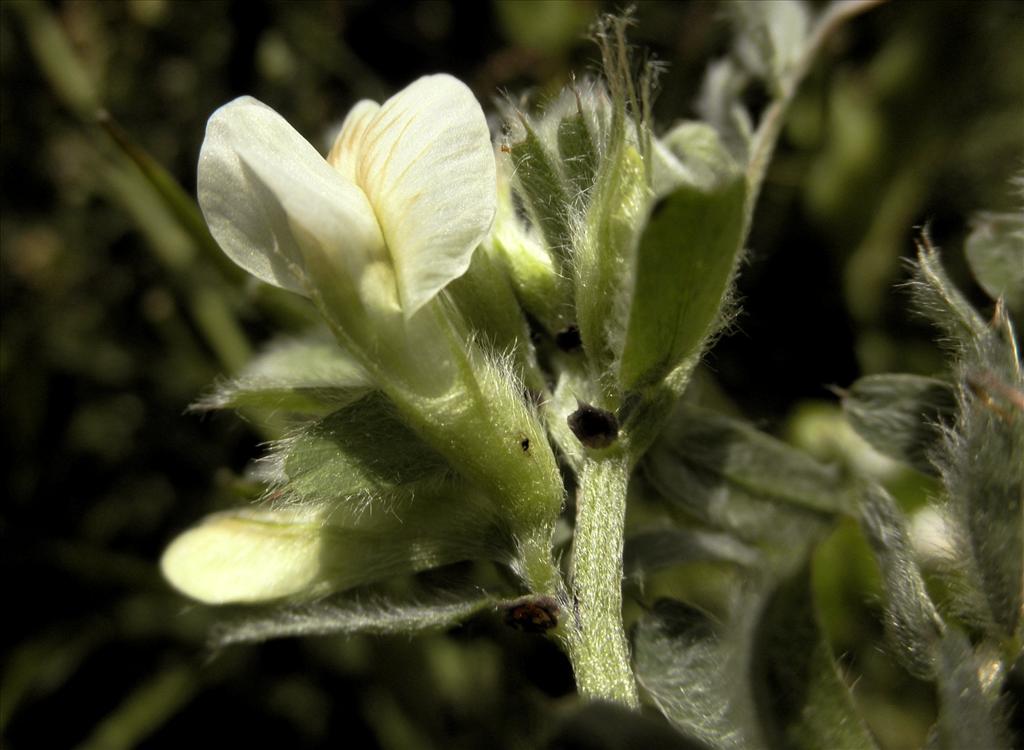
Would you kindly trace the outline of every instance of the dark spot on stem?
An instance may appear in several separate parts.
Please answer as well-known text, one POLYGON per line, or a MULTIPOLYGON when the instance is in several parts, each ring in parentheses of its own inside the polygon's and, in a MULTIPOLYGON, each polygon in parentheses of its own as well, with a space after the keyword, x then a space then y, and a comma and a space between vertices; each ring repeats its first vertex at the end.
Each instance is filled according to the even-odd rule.
POLYGON ((500 605, 506 625, 520 631, 531 633, 543 633, 557 626, 560 610, 557 600, 550 596, 527 596, 500 605))
POLYGON ((608 411, 589 405, 578 402, 578 409, 567 417, 567 421, 570 428, 583 445, 589 448, 600 449, 609 447, 618 438, 619 424, 615 415, 608 411))

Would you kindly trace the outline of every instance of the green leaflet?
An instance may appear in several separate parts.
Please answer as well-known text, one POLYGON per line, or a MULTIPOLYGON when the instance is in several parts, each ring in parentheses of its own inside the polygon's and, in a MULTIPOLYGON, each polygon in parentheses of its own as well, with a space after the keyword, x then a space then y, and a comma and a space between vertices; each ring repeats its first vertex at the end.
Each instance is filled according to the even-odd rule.
POLYGON ((1018 318, 1024 317, 1024 213, 1011 214, 981 213, 972 218, 972 231, 966 242, 965 250, 967 259, 975 278, 985 291, 994 299, 1001 297, 1018 318))
POLYGON ((958 545, 957 563, 971 585, 952 592, 960 599, 959 606, 998 639, 1020 638, 1024 600, 1024 401, 1024 384, 1015 333, 1005 308, 999 305, 991 325, 987 325, 946 277, 936 252, 926 245, 919 254, 914 285, 915 301, 921 313, 941 329, 954 354, 954 373, 958 382, 958 415, 936 458, 946 490, 958 545))
POLYGON ((762 738, 749 679, 752 608, 741 610, 733 621, 720 626, 700 611, 674 600, 660 600, 636 626, 632 635, 632 653, 638 684, 666 718, 684 734, 694 738, 717 750, 764 750, 767 746, 762 738))
POLYGON ((682 731, 719 750, 741 748, 754 750, 840 748, 852 750, 875 750, 876 744, 855 711, 852 701, 816 621, 811 595, 809 566, 803 565, 797 573, 772 589, 747 590, 725 624, 716 623, 704 614, 680 602, 661 600, 638 624, 633 635, 633 650, 639 683, 666 717, 682 731))
POLYGON ((738 27, 736 55, 748 70, 764 80, 777 95, 804 55, 809 26, 809 17, 807 5, 799 0, 774 0, 767 2, 760 0, 740 0, 726 5, 738 27))
POLYGON ((773 528, 772 518, 776 508, 795 510, 808 520, 823 521, 832 515, 852 511, 854 499, 853 490, 835 467, 824 465, 798 450, 738 420, 687 404, 680 404, 663 434, 655 444, 643 463, 645 475, 665 497, 695 511, 706 520, 739 530, 748 519, 755 530, 759 524, 766 533, 773 528), (741 509, 756 502, 761 508, 741 509), (735 499, 737 507, 728 507, 735 499))
POLYGON ((886 616, 884 622, 892 653, 910 673, 922 679, 931 679, 934 675, 935 647, 946 627, 929 597, 921 572, 913 558, 905 520, 891 497, 879 486, 867 488, 861 507, 861 525, 879 564, 886 596, 886 616))
POLYGON ((791 750, 818 750, 822 748, 842 748, 846 750, 875 750, 877 746, 869 731, 856 712, 850 693, 840 674, 817 622, 812 597, 810 567, 806 565, 800 572, 785 581, 772 593, 763 609, 755 632, 752 665, 759 716, 770 747, 791 750))
POLYGON ((956 414, 956 394, 951 384, 938 379, 906 374, 869 375, 859 379, 842 396, 842 408, 851 425, 873 448, 890 457, 903 462, 926 474, 937 474, 932 458, 941 438, 941 425, 950 423, 956 414))
POLYGON ((975 750, 1008 750, 1012 746, 1001 710, 991 695, 987 693, 979 679, 979 671, 983 666, 973 652, 967 637, 957 630, 951 629, 939 643, 937 666, 938 697, 940 706, 939 717, 935 730, 940 750, 960 750, 964 748, 975 750))
POLYGON ((755 566, 761 560, 758 551, 729 535, 694 529, 668 527, 670 528, 653 529, 627 535, 624 548, 624 572, 627 578, 642 580, 645 576, 659 570, 688 563, 706 561, 728 563, 745 567, 755 566))
POLYGON ((324 336, 304 339, 282 339, 272 343, 246 366, 238 377, 217 386, 215 390, 192 406, 193 410, 234 409, 253 407, 302 416, 318 417, 327 415, 366 395, 372 386, 362 367, 332 340, 324 336))
POLYGON ((627 330, 619 368, 619 382, 625 390, 636 389, 659 381, 688 356, 699 351, 719 320, 721 309, 735 270, 741 249, 746 184, 741 176, 734 175, 710 188, 684 184, 654 206, 636 252, 634 284, 631 297, 627 330))

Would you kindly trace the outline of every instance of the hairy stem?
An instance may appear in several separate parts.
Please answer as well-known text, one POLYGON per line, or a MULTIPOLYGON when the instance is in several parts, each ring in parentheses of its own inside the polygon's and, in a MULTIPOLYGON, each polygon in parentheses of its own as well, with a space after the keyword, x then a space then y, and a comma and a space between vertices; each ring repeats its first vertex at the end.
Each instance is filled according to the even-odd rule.
POLYGON ((630 665, 622 617, 622 569, 623 533, 629 465, 625 452, 616 451, 607 456, 586 459, 581 467, 571 581, 574 627, 570 626, 566 635, 566 645, 574 669, 578 690, 586 698, 616 701, 635 709, 639 704, 636 684, 630 665))

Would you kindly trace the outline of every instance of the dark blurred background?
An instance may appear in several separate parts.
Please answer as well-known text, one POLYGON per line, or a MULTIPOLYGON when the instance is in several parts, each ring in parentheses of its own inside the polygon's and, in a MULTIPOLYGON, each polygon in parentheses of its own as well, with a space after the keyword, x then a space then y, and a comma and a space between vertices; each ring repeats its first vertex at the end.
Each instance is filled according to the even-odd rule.
MULTIPOLYGON (((158 748, 229 741, 233 746, 455 748, 538 746, 559 707, 573 702, 571 672, 554 646, 484 619, 445 635, 416 638, 322 638, 208 652, 204 637, 217 614, 186 602, 163 583, 155 566, 163 547, 177 531, 237 497, 239 476, 267 436, 230 414, 204 418, 183 413, 217 378, 235 371, 270 333, 303 326, 308 312, 294 301, 247 282, 187 232, 139 169, 95 121, 105 107, 126 135, 193 193, 197 155, 208 114, 236 95, 251 94, 273 106, 318 146, 358 98, 383 99, 421 74, 446 71, 466 80, 491 113, 496 96, 530 89, 536 102, 557 92, 572 72, 593 71, 598 53, 585 35, 596 14, 618 6, 599 2, 21 2, 0 3, 0 172, 3 178, 0 257, 3 508, 0 520, 6 588, 0 700, 0 743, 6 748, 158 748)), ((806 413, 835 409, 828 385, 846 385, 861 374, 896 370, 931 373, 943 366, 929 330, 907 313, 902 259, 911 256, 915 229, 927 223, 955 279, 981 308, 989 303, 969 276, 960 249, 973 211, 1020 208, 1009 180, 1024 167, 1024 3, 916 1, 889 3, 855 20, 831 40, 794 106, 756 217, 740 285, 742 315, 709 357, 705 381, 720 402, 780 435, 794 435, 806 413)), ((834 649, 846 665, 870 724, 888 749, 920 746, 935 709, 929 688, 901 673, 880 651, 876 579, 854 529, 843 527, 824 553, 821 602, 834 649)), ((664 129, 692 111, 705 64, 728 49, 730 34, 718 2, 639 2, 631 40, 669 64, 655 112, 664 129)))

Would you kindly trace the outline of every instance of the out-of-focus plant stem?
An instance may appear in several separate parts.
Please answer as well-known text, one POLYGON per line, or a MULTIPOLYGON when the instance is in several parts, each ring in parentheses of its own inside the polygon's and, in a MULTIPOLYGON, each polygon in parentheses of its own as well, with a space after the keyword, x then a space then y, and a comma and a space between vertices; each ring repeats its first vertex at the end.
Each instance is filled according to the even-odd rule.
POLYGON ((110 197, 130 214, 147 237, 156 257, 164 265, 175 288, 196 327, 222 367, 229 372, 237 372, 251 357, 251 348, 229 301, 230 287, 205 273, 195 259, 201 252, 215 263, 225 279, 241 275, 228 265, 206 229, 195 203, 160 165, 127 137, 105 112, 95 82, 91 81, 61 26, 47 6, 36 0, 22 0, 9 4, 23 25, 32 53, 59 100, 82 122, 100 159, 100 184, 110 197))

